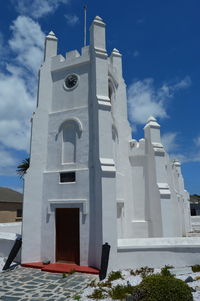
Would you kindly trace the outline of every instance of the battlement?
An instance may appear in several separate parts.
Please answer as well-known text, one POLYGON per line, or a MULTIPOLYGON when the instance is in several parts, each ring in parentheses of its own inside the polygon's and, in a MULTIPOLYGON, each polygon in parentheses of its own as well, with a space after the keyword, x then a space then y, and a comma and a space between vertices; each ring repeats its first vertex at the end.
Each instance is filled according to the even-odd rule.
POLYGON ((115 77, 114 75, 118 74, 120 78, 122 74, 122 69, 121 58, 122 56, 119 51, 115 48, 111 52, 110 56, 107 55, 106 46, 105 24, 100 17, 96 16, 90 28, 90 46, 85 46, 81 48, 81 53, 77 50, 67 51, 65 57, 57 53, 58 40, 56 36, 52 30, 46 37, 45 41, 44 60, 45 64, 51 64, 52 71, 68 67, 68 66, 85 63, 89 60, 91 56, 94 56, 106 58, 108 61, 109 67, 109 71, 113 78, 115 77))

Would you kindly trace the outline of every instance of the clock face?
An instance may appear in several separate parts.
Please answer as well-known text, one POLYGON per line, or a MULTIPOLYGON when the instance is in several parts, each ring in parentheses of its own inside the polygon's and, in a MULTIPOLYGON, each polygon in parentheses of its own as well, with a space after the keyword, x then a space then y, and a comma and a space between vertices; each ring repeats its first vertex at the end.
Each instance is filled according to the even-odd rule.
POLYGON ((65 80, 65 86, 69 89, 70 89, 76 86, 78 82, 78 76, 75 74, 71 74, 67 76, 65 80))

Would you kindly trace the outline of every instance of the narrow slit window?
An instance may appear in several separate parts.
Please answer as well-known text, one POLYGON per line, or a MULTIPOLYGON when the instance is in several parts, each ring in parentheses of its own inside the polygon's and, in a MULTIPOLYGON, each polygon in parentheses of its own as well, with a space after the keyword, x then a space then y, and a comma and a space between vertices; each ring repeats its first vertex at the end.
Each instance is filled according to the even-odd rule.
POLYGON ((67 183, 75 182, 76 180, 75 172, 63 172, 65 173, 60 173, 60 182, 62 183, 64 183, 69 182, 67 183))

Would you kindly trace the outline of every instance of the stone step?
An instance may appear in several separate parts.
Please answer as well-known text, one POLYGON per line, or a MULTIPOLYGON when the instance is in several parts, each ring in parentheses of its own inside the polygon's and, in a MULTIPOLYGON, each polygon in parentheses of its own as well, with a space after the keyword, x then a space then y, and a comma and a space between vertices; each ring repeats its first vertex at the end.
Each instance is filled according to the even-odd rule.
POLYGON ((177 275, 175 276, 180 275, 193 273, 192 270, 192 268, 190 267, 181 267, 179 268, 173 268, 169 269, 169 270, 172 275, 177 275))

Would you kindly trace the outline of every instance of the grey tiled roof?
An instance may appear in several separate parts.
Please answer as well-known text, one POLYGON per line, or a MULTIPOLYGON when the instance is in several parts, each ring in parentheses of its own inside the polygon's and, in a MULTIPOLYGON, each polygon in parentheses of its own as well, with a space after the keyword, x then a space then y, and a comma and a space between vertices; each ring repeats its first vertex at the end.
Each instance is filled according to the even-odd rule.
POLYGON ((21 203, 23 201, 23 197, 22 193, 16 191, 9 188, 4 187, 0 187, 0 202, 15 203, 21 203))

